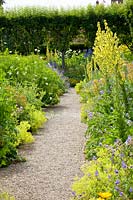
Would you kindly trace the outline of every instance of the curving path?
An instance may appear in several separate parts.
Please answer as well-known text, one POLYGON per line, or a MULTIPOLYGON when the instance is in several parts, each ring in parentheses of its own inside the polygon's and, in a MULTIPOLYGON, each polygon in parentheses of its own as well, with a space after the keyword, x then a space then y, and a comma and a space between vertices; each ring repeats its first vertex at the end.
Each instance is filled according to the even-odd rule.
POLYGON ((30 145, 26 145, 20 150, 22 154, 27 158, 27 162, 23 163, 12 164, 7 168, 0 169, 0 188, 2 184, 3 189, 16 197, 16 200, 69 200, 71 196, 71 185, 76 174, 80 175, 80 167, 84 161, 83 149, 84 143, 84 133, 86 129, 86 126, 80 122, 80 109, 79 98, 76 94, 74 89, 70 89, 68 93, 64 94, 59 105, 53 107, 48 109, 48 113, 47 115, 49 119, 43 128, 36 137, 36 142, 30 145))

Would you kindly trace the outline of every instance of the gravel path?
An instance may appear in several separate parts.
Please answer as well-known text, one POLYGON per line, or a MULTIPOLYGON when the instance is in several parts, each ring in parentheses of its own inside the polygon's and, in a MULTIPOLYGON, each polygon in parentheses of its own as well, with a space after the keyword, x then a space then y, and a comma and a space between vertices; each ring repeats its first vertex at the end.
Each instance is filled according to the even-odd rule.
POLYGON ((76 174, 80 175, 80 167, 84 162, 83 148, 84 146, 84 133, 86 129, 85 125, 80 123, 80 109, 79 98, 75 93, 74 89, 70 89, 68 93, 67 93, 61 97, 61 103, 53 108, 49 108, 47 115, 49 119, 43 128, 36 137, 35 143, 30 145, 25 145, 21 153, 27 158, 27 162, 23 163, 12 164, 7 168, 0 169, 0 188, 2 184, 3 189, 16 197, 16 200, 69 200, 71 196, 71 185, 76 174))

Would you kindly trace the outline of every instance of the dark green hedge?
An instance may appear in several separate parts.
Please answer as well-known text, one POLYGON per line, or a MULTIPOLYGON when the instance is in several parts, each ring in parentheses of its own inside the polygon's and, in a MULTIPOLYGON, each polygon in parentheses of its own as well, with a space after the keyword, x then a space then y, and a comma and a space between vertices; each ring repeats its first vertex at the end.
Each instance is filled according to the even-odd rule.
POLYGON ((104 19, 106 19, 109 25, 113 32, 116 32, 121 42, 127 44, 133 52, 133 3, 129 1, 129 3, 120 5, 114 4, 112 6, 106 7, 102 5, 94 6, 88 6, 87 8, 68 10, 49 10, 45 8, 26 8, 15 10, 7 11, 0 15, 0 51, 4 51, 7 47, 12 52, 18 51, 16 52, 23 54, 28 54, 32 52, 37 48, 42 50, 45 49, 46 45, 49 44, 49 47, 58 49, 63 52, 67 50, 70 44, 74 39, 82 34, 84 39, 83 41, 84 45, 89 47, 93 46, 95 36, 97 29, 97 22, 100 21, 102 25, 104 19))

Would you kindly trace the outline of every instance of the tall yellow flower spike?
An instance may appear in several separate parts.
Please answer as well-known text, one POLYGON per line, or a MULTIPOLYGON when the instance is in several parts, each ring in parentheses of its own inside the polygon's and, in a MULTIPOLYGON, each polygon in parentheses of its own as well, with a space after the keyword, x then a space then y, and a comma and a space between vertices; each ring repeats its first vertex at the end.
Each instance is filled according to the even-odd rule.
POLYGON ((105 19, 104 22, 105 30, 101 30, 100 24, 98 21, 97 27, 98 25, 98 29, 96 34, 96 38, 94 44, 94 63, 97 63, 99 67, 101 72, 105 75, 109 75, 115 72, 115 67, 116 65, 120 65, 121 60, 120 55, 120 53, 118 43, 119 41, 115 33, 114 35, 113 33, 109 28, 107 23, 105 19))

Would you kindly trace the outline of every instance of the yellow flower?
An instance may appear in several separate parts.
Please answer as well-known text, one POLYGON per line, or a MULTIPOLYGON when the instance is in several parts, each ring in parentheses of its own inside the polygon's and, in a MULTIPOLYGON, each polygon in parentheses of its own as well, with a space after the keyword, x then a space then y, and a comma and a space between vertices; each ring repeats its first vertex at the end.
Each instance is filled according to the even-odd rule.
POLYGON ((104 199, 100 197, 96 200, 104 200, 104 199))
POLYGON ((104 199, 110 198, 112 195, 110 192, 101 192, 97 194, 104 199))

